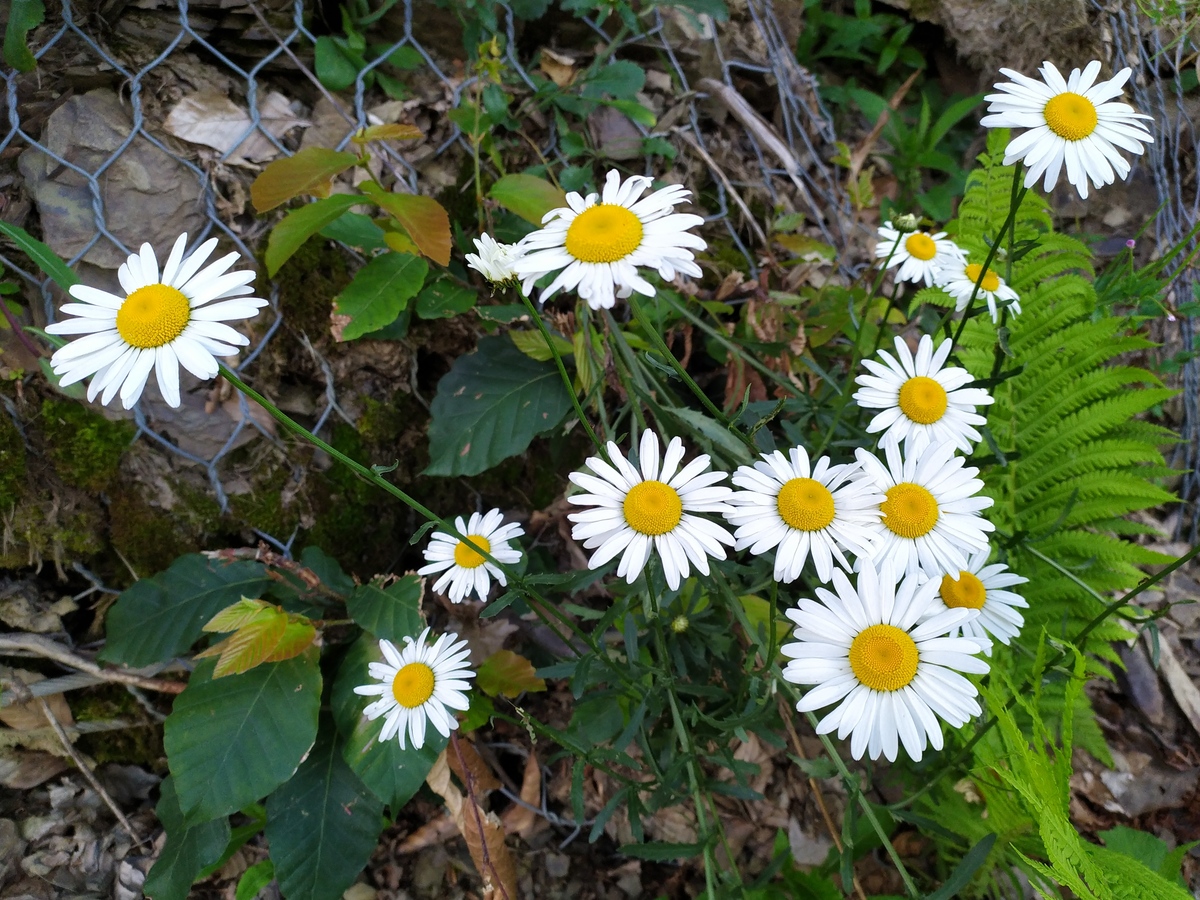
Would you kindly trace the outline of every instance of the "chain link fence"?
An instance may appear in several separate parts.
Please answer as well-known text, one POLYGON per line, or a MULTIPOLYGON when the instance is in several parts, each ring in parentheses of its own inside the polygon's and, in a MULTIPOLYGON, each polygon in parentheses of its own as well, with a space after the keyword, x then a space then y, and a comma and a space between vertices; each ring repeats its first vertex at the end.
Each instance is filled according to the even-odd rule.
MULTIPOLYGON (((1188 4, 1180 4, 1172 14, 1164 6, 1159 23, 1150 23, 1135 0, 1093 1, 1107 29, 1105 39, 1111 42, 1113 68, 1131 67, 1134 73, 1129 84, 1135 107, 1155 119, 1154 139, 1141 163, 1150 171, 1160 206, 1153 227, 1159 249, 1171 248, 1183 240, 1200 219, 1200 190, 1197 183, 1197 149, 1200 145, 1196 124, 1189 114, 1182 76, 1198 50, 1191 33, 1188 4), (1161 77, 1164 70, 1173 73, 1173 77, 1161 77)), ((1177 522, 1174 538, 1195 542, 1200 522, 1200 426, 1200 359, 1192 358, 1183 365, 1181 375, 1183 418, 1180 431, 1182 439, 1171 459, 1172 466, 1185 472, 1179 493, 1186 505, 1177 522)), ((1165 272, 1173 280, 1166 299, 1177 306, 1191 300, 1199 283, 1194 266, 1175 262, 1165 272)), ((1182 315, 1178 320, 1178 336, 1185 352, 1196 348, 1197 321, 1182 315)), ((1196 239, 1190 240, 1187 251, 1196 247, 1196 239)))
MULTIPOLYGON (((402 33, 357 75, 353 88, 332 96, 314 76, 312 61, 315 4, 292 0, 289 5, 178 0, 157 5, 152 26, 140 12, 130 25, 123 16, 86 15, 73 0, 63 0, 44 25, 29 35, 39 69, 28 73, 4 69, 7 130, 0 141, 0 175, 17 159, 38 216, 28 216, 36 231, 86 278, 89 270, 111 279, 122 258, 146 240, 170 240, 148 209, 131 209, 127 199, 112 189, 118 175, 141 166, 143 181, 169 170, 177 185, 137 184, 150 207, 163 188, 185 195, 189 209, 171 211, 174 218, 186 221, 192 248, 212 235, 252 260, 266 223, 244 224, 249 211, 231 207, 221 190, 221 170, 237 163, 236 155, 247 139, 266 140, 277 155, 293 152, 262 110, 271 87, 287 91, 288 78, 307 81, 345 120, 336 149, 371 121, 370 109, 383 98, 367 87, 371 72, 402 47, 419 54, 424 76, 439 85, 453 108, 470 95, 478 77, 463 71, 461 47, 426 46, 414 35, 414 18, 430 0, 406 0, 393 9, 402 33), (229 94, 243 99, 247 120, 232 127, 241 134, 224 153, 205 153, 174 139, 162 127, 168 108, 156 94, 156 73, 196 58, 215 71, 229 94), (108 131, 98 137, 89 133, 74 85, 87 86, 89 73, 113 87, 127 125, 105 122, 108 131), (243 15, 243 38, 253 33, 257 59, 246 59, 246 39, 234 46, 213 27, 214 16, 243 15), (58 229, 55 203, 75 204, 68 240, 58 229), (75 119, 58 128, 54 118, 67 105, 75 119)), ((832 170, 823 162, 834 142, 832 123, 817 97, 814 79, 797 65, 770 0, 750 0, 741 21, 728 23, 737 40, 730 40, 725 26, 677 10, 655 10, 643 19, 643 32, 629 35, 611 21, 583 20, 589 32, 610 48, 612 58, 649 53, 666 62, 687 106, 667 136, 682 153, 694 153, 710 171, 715 208, 707 210, 714 228, 723 228, 741 253, 751 275, 757 272, 755 249, 746 242, 748 207, 741 193, 764 194, 776 208, 798 210, 811 217, 826 241, 844 249, 849 205, 832 170), (701 107, 716 88, 742 123, 755 116, 736 88, 750 80, 775 91, 780 109, 774 127, 759 119, 735 137, 750 172, 732 175, 719 171, 701 107), (703 78, 708 90, 690 81, 677 37, 681 26, 692 29, 690 52, 715 58, 718 78, 703 78)), ((204 470, 223 511, 228 501, 221 464, 228 454, 256 434, 275 440, 244 399, 237 394, 231 427, 217 429, 213 411, 189 420, 193 426, 217 432, 218 444, 200 451, 158 422, 165 410, 151 386, 133 411, 138 437, 204 470)), ((518 54, 520 21, 503 4, 499 8, 504 58, 516 91, 538 89, 527 60, 518 54)), ((26 281, 41 297, 47 322, 64 298, 43 274, 0 242, 0 264, 26 281)), ((253 380, 253 363, 278 334, 282 319, 277 284, 269 292, 268 325, 232 368, 253 380)), ((429 193, 409 153, 388 146, 383 164, 409 191, 429 193)), ((331 367, 307 345, 325 375, 325 389, 313 430, 321 432, 334 414, 349 419, 339 407, 331 367)), ((456 125, 435 145, 434 157, 473 151, 456 125)), ((543 157, 567 164, 551 122, 543 157)), ((292 539, 261 535, 286 553, 292 539)), ((155 2, 136 3, 137 10, 155 10, 155 2)), ((634 124, 642 138, 654 133, 642 125, 634 124)))

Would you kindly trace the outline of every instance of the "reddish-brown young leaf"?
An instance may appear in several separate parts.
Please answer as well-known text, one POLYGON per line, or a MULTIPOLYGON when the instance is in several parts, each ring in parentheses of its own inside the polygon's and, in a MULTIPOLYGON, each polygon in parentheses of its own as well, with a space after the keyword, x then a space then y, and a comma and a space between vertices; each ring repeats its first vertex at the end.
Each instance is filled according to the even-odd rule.
POLYGON ((525 658, 509 650, 499 650, 486 660, 478 669, 476 682, 479 689, 490 696, 503 696, 514 699, 522 692, 531 692, 544 691, 546 687, 545 681, 536 675, 533 665, 525 658))
POLYGON ((235 631, 257 618, 265 609, 269 609, 271 605, 262 600, 243 597, 236 603, 230 605, 213 616, 203 627, 204 632, 218 633, 235 631))
POLYGON ((263 661, 268 662, 278 662, 298 656, 312 644, 317 634, 315 627, 309 622, 302 620, 288 622, 284 631, 274 649, 263 661))
POLYGON ((270 210, 293 198, 307 194, 323 198, 329 196, 332 178, 359 162, 355 154, 314 147, 299 151, 292 156, 277 160, 269 164, 251 185, 251 198, 256 210, 260 213, 270 210))
POLYGON ((387 191, 374 182, 366 182, 361 187, 364 194, 395 219, 417 246, 422 254, 441 265, 448 265, 451 251, 451 238, 448 214, 445 209, 432 198, 409 194, 398 194, 387 191))
POLYGON ((355 134, 351 139, 355 144, 361 145, 374 140, 408 140, 422 137, 423 133, 415 125, 399 123, 385 124, 370 126, 355 134))

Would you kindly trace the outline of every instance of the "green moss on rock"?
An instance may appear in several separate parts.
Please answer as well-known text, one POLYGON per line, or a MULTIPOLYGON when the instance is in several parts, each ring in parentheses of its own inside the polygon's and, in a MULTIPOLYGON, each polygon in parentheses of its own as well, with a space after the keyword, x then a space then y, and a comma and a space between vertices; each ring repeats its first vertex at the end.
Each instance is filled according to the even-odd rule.
POLYGON ((136 431, 129 423, 110 421, 74 401, 49 399, 43 400, 39 423, 45 442, 46 452, 58 475, 65 483, 90 491, 100 491, 107 487, 116 475, 121 457, 128 448, 136 431))
POLYGON ((27 470, 25 445, 21 432, 7 414, 0 410, 0 511, 7 513, 17 502, 24 492, 27 470))

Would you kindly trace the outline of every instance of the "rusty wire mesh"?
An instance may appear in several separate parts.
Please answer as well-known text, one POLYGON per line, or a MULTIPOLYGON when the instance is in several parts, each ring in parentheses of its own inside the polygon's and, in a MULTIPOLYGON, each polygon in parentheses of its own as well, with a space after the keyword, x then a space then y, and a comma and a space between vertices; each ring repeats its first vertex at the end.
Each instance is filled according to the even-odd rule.
MULTIPOLYGON (((35 126, 27 127, 18 89, 40 74, 1 70, 5 85, 7 130, 0 139, 0 159, 31 151, 45 155, 46 166, 70 172, 90 203, 91 230, 67 262, 74 267, 96 252, 129 254, 142 239, 166 240, 150 228, 133 239, 113 222, 104 178, 142 140, 182 165, 193 182, 204 225, 189 237, 192 248, 214 234, 250 259, 261 230, 249 236, 231 227, 212 177, 212 166, 226 164, 237 147, 201 164, 163 135, 162 122, 147 116, 146 81, 156 69, 183 51, 200 52, 240 87, 250 119, 242 138, 260 133, 283 155, 292 151, 264 126, 259 101, 265 85, 277 80, 280 65, 317 84, 310 63, 315 38, 311 21, 313 3, 290 0, 290 30, 275 27, 255 3, 218 7, 252 12, 269 38, 261 41, 264 53, 250 66, 241 65, 197 27, 188 0, 177 0, 178 28, 158 46, 140 50, 153 56, 139 65, 114 47, 114 31, 97 16, 82 16, 74 0, 63 0, 46 25, 31 35, 31 48, 40 62, 56 50, 73 49, 75 60, 115 75, 131 124, 115 148, 87 167, 71 162, 35 126), (277 74, 263 74, 269 64, 277 74)), ((780 105, 776 126, 793 159, 783 159, 751 134, 744 135, 758 168, 750 176, 713 178, 712 191, 717 200, 707 219, 727 231, 752 273, 757 271, 756 258, 737 227, 738 214, 730 205, 730 190, 763 191, 778 206, 782 198, 802 197, 810 211, 814 206, 834 214, 812 217, 827 241, 841 249, 846 237, 838 230, 848 218, 848 203, 831 169, 823 161, 834 140, 831 121, 817 98, 813 78, 798 66, 769 0, 750 0, 741 46, 754 46, 757 53, 735 52, 722 40, 722 26, 700 19, 702 41, 710 42, 725 86, 748 77, 774 87, 780 105)), ((473 85, 476 76, 449 73, 461 48, 427 48, 413 34, 414 13, 424 0, 402 0, 403 35, 359 73, 352 90, 334 99, 346 122, 338 147, 344 147, 356 131, 368 124, 368 73, 401 47, 418 52, 426 69, 458 105, 473 85)), ((707 95, 690 82, 669 35, 663 11, 654 10, 643 19, 645 31, 620 36, 612 22, 583 21, 599 39, 612 44, 614 59, 635 46, 668 60, 687 100, 686 115, 671 137, 701 149, 701 156, 709 159, 700 105, 707 95)), ((223 511, 227 503, 221 461, 255 429, 274 439, 253 417, 245 399, 238 395, 240 417, 218 450, 202 455, 189 451, 155 424, 143 398, 132 412, 139 436, 204 469, 223 511)), ((29 283, 42 297, 46 321, 54 321, 57 298, 50 280, 0 243, 0 264, 29 283)), ((277 285, 269 293, 269 325, 232 368, 252 381, 254 361, 280 329, 277 285)), ((501 30, 505 37, 505 60, 518 81, 531 89, 536 86, 517 50, 517 18, 501 4, 501 30)), ((420 172, 401 152, 388 148, 385 165, 414 192, 421 192, 420 172)), ((320 432, 340 409, 328 365, 317 359, 327 377, 323 407, 317 412, 314 430, 320 432)), ((468 154, 472 150, 457 125, 435 149, 438 156, 457 145, 468 154)), ((566 163, 552 128, 544 156, 566 163)), ((261 535, 286 553, 292 539, 261 535)), ((643 137, 653 131, 637 124, 643 137)), ((804 202, 784 204, 805 210, 804 202)))

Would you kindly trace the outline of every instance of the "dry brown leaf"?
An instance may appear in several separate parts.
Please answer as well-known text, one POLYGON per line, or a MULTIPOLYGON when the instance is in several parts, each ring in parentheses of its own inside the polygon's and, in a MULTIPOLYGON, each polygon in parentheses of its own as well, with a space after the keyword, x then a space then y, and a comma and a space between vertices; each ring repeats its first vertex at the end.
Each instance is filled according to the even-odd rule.
MULTIPOLYGON (((26 703, 16 703, 0 708, 0 722, 17 731, 30 731, 50 726, 37 697, 26 703)), ((54 716, 62 725, 70 727, 74 724, 73 716, 63 694, 57 693, 43 697, 54 716)), ((41 674, 25 670, 0 668, 0 679, 6 687, 12 685, 18 678, 27 686, 45 679, 41 674)))
POLYGON ((475 792, 488 792, 498 789, 501 784, 489 765, 481 757, 470 739, 462 738, 456 740, 457 752, 451 747, 447 754, 447 760, 451 769, 461 782, 466 783, 466 775, 463 770, 464 764, 473 779, 472 787, 475 792))
POLYGON ((473 860, 483 880, 485 898, 503 898, 507 900, 517 900, 517 874, 514 860, 504 840, 505 832, 501 821, 494 813, 486 812, 473 800, 465 797, 451 779, 451 769, 447 759, 452 752, 450 747, 441 753, 425 780, 433 791, 443 797, 454 821, 465 840, 473 860))
POLYGON ((440 845, 450 838, 460 833, 452 815, 447 810, 446 814, 428 822, 406 837, 396 848, 397 854, 409 854, 418 852, 432 846, 440 845))
POLYGON ((558 87, 568 87, 576 77, 575 60, 571 57, 560 54, 547 48, 542 48, 540 52, 540 60, 539 67, 545 75, 551 79, 558 87))
MULTIPOLYGON (((211 89, 185 96, 171 111, 162 126, 167 132, 185 141, 210 147, 222 153, 230 153, 229 162, 260 162, 272 159, 280 153, 277 147, 257 129, 246 134, 252 123, 249 113, 222 94, 211 89)), ((278 139, 292 128, 311 124, 293 115, 286 97, 277 92, 269 92, 259 105, 260 127, 278 139)))
MULTIPOLYGON (((526 840, 549 825, 545 819, 532 810, 514 803, 509 809, 505 810, 502 819, 507 832, 516 834, 526 840)), ((535 754, 531 751, 526 762, 520 794, 520 799, 529 806, 538 807, 541 802, 541 788, 542 778, 541 769, 535 754)))

